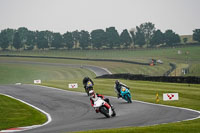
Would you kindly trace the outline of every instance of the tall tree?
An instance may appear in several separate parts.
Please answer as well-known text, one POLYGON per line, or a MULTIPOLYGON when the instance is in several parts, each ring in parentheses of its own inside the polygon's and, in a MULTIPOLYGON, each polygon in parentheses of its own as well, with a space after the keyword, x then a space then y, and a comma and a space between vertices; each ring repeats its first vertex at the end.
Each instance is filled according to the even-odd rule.
POLYGON ((6 41, 2 44, 4 45, 6 45, 2 47, 7 47, 4 49, 8 48, 10 45, 12 50, 13 42, 13 41, 15 30, 13 29, 8 29, 10 28, 3 30, 0 32, 3 33, 3 36, 1 36, 5 38, 1 41, 6 41), (8 43, 9 44, 4 43, 8 41, 8 43), (6 35, 6 39, 5 37, 6 35), (7 46, 8 44, 8 47, 7 46))
POLYGON ((79 38, 80 47, 82 47, 82 49, 86 49, 90 44, 90 35, 88 31, 86 31, 82 30, 80 33, 80 40, 79 38))
POLYGON ((150 44, 153 46, 159 45, 164 43, 164 35, 160 30, 156 30, 158 31, 155 31, 153 35, 151 41, 150 39, 150 44))
POLYGON ((135 44, 139 45, 141 48, 145 43, 145 35, 144 34, 138 26, 136 26, 136 30, 135 39, 135 44))
POLYGON ((120 45, 120 37, 117 30, 116 31, 115 27, 108 27, 110 28, 106 28, 106 37, 107 35, 106 40, 108 44, 108 45, 110 48, 117 47, 120 45))
POLYGON ((36 39, 37 45, 37 46, 39 49, 43 49, 44 51, 45 48, 49 48, 48 41, 45 37, 45 32, 43 31, 38 32, 37 30, 36 35, 37 33, 36 37, 37 35, 37 41, 36 39))
POLYGON ((22 45, 19 33, 17 32, 15 32, 13 42, 14 49, 15 47, 17 50, 23 47, 22 46, 22 45))
POLYGON ((74 45, 76 49, 77 48, 80 40, 80 34, 78 30, 72 32, 72 36, 74 41, 74 45))
POLYGON ((166 44, 167 45, 173 45, 177 43, 180 43, 180 36, 171 30, 166 30, 164 34, 164 41, 166 44))
POLYGON ((132 40, 129 34, 127 29, 124 29, 120 35, 120 40, 122 45, 126 45, 124 46, 128 48, 129 45, 130 47, 130 45, 132 41, 132 40))
POLYGON ((95 47, 99 49, 100 48, 105 44, 106 40, 106 34, 103 29, 96 29, 98 30, 93 30, 91 33, 91 41, 93 45, 93 47, 95 47))
POLYGON ((130 32, 133 44, 135 45, 136 43, 136 28, 135 30, 134 28, 130 30, 130 32))
POLYGON ((44 33, 44 38, 47 40, 48 44, 48 46, 51 46, 52 44, 52 42, 54 38, 54 33, 51 31, 46 30, 42 32, 44 32, 43 35, 44 33))
POLYGON ((30 50, 32 50, 34 48, 36 41, 36 32, 30 31, 28 31, 26 45, 27 45, 27 49, 30 50))
POLYGON ((9 40, 6 30, 2 30, 0 34, 0 47, 4 50, 6 50, 9 46, 9 40))
POLYGON ((147 22, 142 24, 141 23, 140 28, 141 32, 143 32, 145 38, 145 42, 147 45, 147 47, 149 47, 151 39, 152 39, 153 35, 154 31, 155 33, 155 29, 156 29, 154 24, 150 22, 147 22))
POLYGON ((60 33, 54 33, 54 36, 51 47, 58 49, 63 47, 62 42, 62 37, 60 33))
POLYGON ((200 42, 200 29, 197 29, 193 30, 193 40, 196 41, 200 42))
POLYGON ((65 43, 67 48, 70 49, 72 49, 74 45, 74 40, 71 32, 66 32, 63 36, 64 43, 65 43))
POLYGON ((19 27, 21 28, 17 28, 19 29, 17 30, 19 34, 21 42, 22 48, 23 46, 25 50, 25 46, 27 42, 27 38, 29 30, 25 27, 19 27))

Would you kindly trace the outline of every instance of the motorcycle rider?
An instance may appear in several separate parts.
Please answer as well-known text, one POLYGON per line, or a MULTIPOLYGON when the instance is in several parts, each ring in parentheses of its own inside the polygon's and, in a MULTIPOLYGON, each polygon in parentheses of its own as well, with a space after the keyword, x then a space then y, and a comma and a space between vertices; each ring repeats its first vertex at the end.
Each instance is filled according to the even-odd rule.
POLYGON ((94 84, 92 80, 88 77, 84 77, 83 82, 84 88, 87 89, 87 87, 93 87, 94 84), (87 85, 88 81, 89 81, 93 84, 91 85, 87 85))
POLYGON ((123 87, 127 87, 125 88, 130 89, 128 86, 120 82, 118 81, 120 80, 116 80, 115 83, 114 87, 115 89, 116 94, 117 92, 117 96, 118 98, 122 97, 121 94, 121 88, 123 87))
MULTIPOLYGON (((113 105, 111 105, 109 99, 104 97, 104 96, 94 92, 94 90, 90 90, 89 93, 91 105, 93 108, 94 104, 94 101, 95 103, 98 99, 98 97, 99 97, 108 103, 110 106, 107 106, 108 109, 113 109, 113 105)), ((97 114, 98 112, 99 114, 99 110, 95 110, 97 114)), ((105 105, 106 107, 106 104, 105 105)))

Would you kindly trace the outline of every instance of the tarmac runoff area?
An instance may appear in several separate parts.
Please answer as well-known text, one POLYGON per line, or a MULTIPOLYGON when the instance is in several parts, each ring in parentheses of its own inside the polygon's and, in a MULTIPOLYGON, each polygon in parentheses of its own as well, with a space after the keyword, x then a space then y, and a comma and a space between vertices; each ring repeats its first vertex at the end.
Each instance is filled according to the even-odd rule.
MULTIPOLYGON (((183 121, 187 120, 196 119, 200 117, 200 112, 194 110, 168 106, 148 103, 144 102, 138 101, 133 100, 133 103, 129 104, 123 100, 112 97, 109 96, 110 102, 114 105, 116 112, 117 116, 109 119, 105 118, 101 113, 97 114, 91 106, 88 96, 84 93, 67 91, 49 87, 33 85, 0 85, 0 93, 12 96, 23 101, 30 104, 39 109, 44 111, 50 120, 45 124, 36 126, 31 128, 27 128, 23 127, 15 131, 20 131, 24 133, 47 133, 51 132, 56 133, 77 131, 97 129, 117 128, 121 127, 144 126, 154 125, 168 123, 183 121)), ((13 132, 10 129, 9 132, 13 132)))

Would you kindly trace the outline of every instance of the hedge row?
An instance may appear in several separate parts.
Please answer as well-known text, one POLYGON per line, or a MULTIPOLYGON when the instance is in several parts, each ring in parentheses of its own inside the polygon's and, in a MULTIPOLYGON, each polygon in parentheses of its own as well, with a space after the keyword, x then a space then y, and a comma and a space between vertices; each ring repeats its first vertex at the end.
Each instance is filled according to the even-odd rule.
POLYGON ((142 75, 126 74, 106 74, 108 75, 104 75, 96 77, 97 78, 104 78, 117 79, 121 79, 136 80, 149 81, 164 82, 181 83, 198 84, 200 83, 200 77, 190 76, 186 77, 180 76, 152 76, 142 75))

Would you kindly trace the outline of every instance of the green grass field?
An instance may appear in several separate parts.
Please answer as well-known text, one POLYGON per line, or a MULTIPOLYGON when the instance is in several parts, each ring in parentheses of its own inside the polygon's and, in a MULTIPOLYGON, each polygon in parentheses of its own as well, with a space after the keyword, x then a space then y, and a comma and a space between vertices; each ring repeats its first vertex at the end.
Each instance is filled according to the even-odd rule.
POLYGON ((86 75, 93 77, 96 75, 90 71, 86 69, 65 67, 54 66, 44 65, 40 65, 22 64, 14 64, 16 65, 10 64, 5 64, 7 63, 3 64, 0 64, 0 84, 6 84, 25 83, 33 83, 34 80, 40 79, 43 81, 56 80, 67 80, 71 79, 82 78, 86 75))
POLYGON ((46 116, 42 113, 25 104, 18 101, 9 97, 5 96, 0 94, 0 130, 16 127, 28 126, 33 125, 42 124, 47 121, 47 120, 46 116))
MULTIPOLYGON (((119 72, 128 73, 136 73, 154 75, 159 75, 169 69, 169 65, 159 65, 155 67, 149 66, 145 67, 138 65, 133 65, 124 63, 108 62, 83 61, 77 60, 46 59, 27 58, 14 58, 0 57, 0 84, 14 84, 18 82, 25 83, 33 83, 34 79, 42 79, 42 85, 50 86, 67 90, 84 92, 82 84, 82 78, 87 75, 94 79, 96 92, 106 95, 116 96, 113 86, 115 79, 95 79, 95 74, 85 69, 64 67, 60 66, 41 65, 19 64, 14 64, 6 63, 6 61, 20 61, 53 63, 76 64, 82 64, 95 65, 107 68, 114 73, 121 73, 119 72), (75 90, 67 88, 68 83, 73 83, 76 82, 79 84, 79 88, 75 90)), ((40 51, 31 52, 31 53, 25 51, 23 52, 10 53, 2 52, 0 54, 8 54, 31 55, 59 56, 66 57, 103 58, 122 59, 146 62, 151 58, 162 59, 166 63, 172 62, 177 64, 177 70, 186 67, 190 67, 191 75, 199 76, 200 70, 199 66, 200 58, 199 54, 200 47, 186 47, 184 48, 178 48, 154 50, 141 50, 135 51, 131 50, 113 51, 106 50, 102 51, 40 51), (177 54, 177 50, 181 50, 182 54, 177 54), (189 54, 185 54, 188 50, 189 54)), ((138 81, 124 80, 120 80, 124 83, 131 87, 131 89, 133 100, 139 100, 154 103, 158 92, 160 101, 159 104, 164 104, 168 105, 188 108, 198 110, 200 110, 200 84, 190 84, 192 85, 184 84, 166 83, 158 82, 138 81), (162 101, 162 93, 168 92, 178 92, 180 96, 180 101, 166 102, 162 101)), ((104 130, 88 131, 91 132, 129 132, 146 133, 150 132, 159 133, 166 133, 170 132, 175 133, 179 132, 182 133, 199 133, 200 123, 200 119, 176 123, 174 123, 143 127, 131 127, 115 129, 104 130)), ((5 121, 4 115, 0 116, 0 122, 5 121)), ((3 114, 8 113, 0 107, 0 112, 3 114)), ((7 98, 0 96, 0 101, 5 101, 7 98)), ((21 123, 16 122, 16 126, 20 126, 21 123)), ((9 119, 10 123, 12 123, 14 119, 9 119)), ((6 128, 12 127, 9 123, 6 128)), ((25 108, 23 106, 19 109, 25 108)), ((11 103, 12 104, 16 104, 15 102, 11 103)), ((27 123, 31 124, 28 120, 27 123)))
MULTIPOLYGON (((146 62, 144 63, 150 62, 151 59, 161 59, 164 63, 163 67, 157 66, 157 68, 152 68, 159 71, 151 73, 151 71, 152 67, 147 67, 147 68, 136 65, 131 68, 136 68, 134 69, 128 69, 127 70, 128 66, 124 67, 124 72, 130 71, 130 73, 134 73, 139 74, 137 73, 152 75, 159 75, 163 74, 163 71, 165 71, 169 69, 169 62, 176 64, 180 70, 188 66, 191 71, 197 71, 195 73, 196 76, 200 76, 199 69, 195 69, 193 70, 193 65, 198 64, 199 64, 200 60, 200 46, 190 46, 192 47, 172 48, 151 49, 133 50, 88 50, 90 51, 84 50, 56 50, 42 51, 38 50, 34 51, 0 51, 0 55, 25 55, 40 56, 44 56, 65 57, 81 58, 94 59, 111 59, 126 60, 130 60, 140 62, 146 62), (178 54, 178 51, 180 51, 180 54, 178 54)), ((120 72, 116 70, 116 66, 113 70, 113 73, 117 73, 120 72)), ((108 63, 103 63, 107 68, 111 65, 108 63), (105 65, 108 64, 107 66, 105 65)), ((178 74, 177 72, 176 75, 182 75, 181 70, 178 74)), ((86 61, 77 61, 81 63, 86 63, 86 61)), ((94 62, 90 64, 95 64, 98 62, 94 62)))
POLYGON ((190 59, 200 61, 199 57, 199 53, 200 47, 198 46, 193 46, 189 47, 176 48, 172 48, 144 49, 140 49, 136 50, 132 49, 128 50, 129 49, 113 50, 46 50, 24 51, 0 51, 0 54, 3 55, 24 55, 41 56, 45 56, 64 57, 85 58, 89 58, 94 59, 98 58, 103 59, 122 59, 131 60, 146 61, 153 58, 171 58, 185 60, 186 56, 188 56, 190 59), (177 54, 178 50, 182 51, 181 52, 181 54, 177 54), (188 55, 186 55, 187 50, 189 52, 188 55))
MULTIPOLYGON (((47 59, 29 58, 14 58, 0 57, 0 61, 2 61, 0 65, 0 67, 6 66, 10 67, 17 67, 18 65, 18 64, 14 66, 11 64, 5 62, 12 61, 17 61, 36 62, 52 63, 71 64, 76 64, 89 65, 93 65, 106 68, 113 73, 128 73, 137 74, 154 75, 154 76, 163 75, 168 69, 169 71, 170 67, 167 63, 163 64, 161 64, 151 67, 153 66, 144 66, 133 64, 123 63, 115 62, 111 62, 97 61, 99 62, 93 61, 84 61, 80 60, 62 59, 47 59)), ((35 67, 35 70, 39 71, 41 66, 41 70, 42 69, 45 67, 50 68, 50 67, 51 66, 37 65, 24 65, 19 67, 23 68, 23 70, 27 70, 26 69, 25 67, 29 68, 29 66, 31 66, 33 71, 35 67)), ((75 69, 73 73, 76 73, 75 69)), ((62 69, 60 68, 54 68, 57 69, 62 69)), ((41 72, 44 73, 45 73, 45 71, 41 72)), ((54 69, 52 66, 51 68, 54 69)), ((1 72, 1 68, 0 70, 1 72)), ((73 71, 72 69, 71 71, 73 71)), ((35 77, 37 77, 36 75, 35 77)), ((66 74, 66 71, 65 72, 66 74)))

